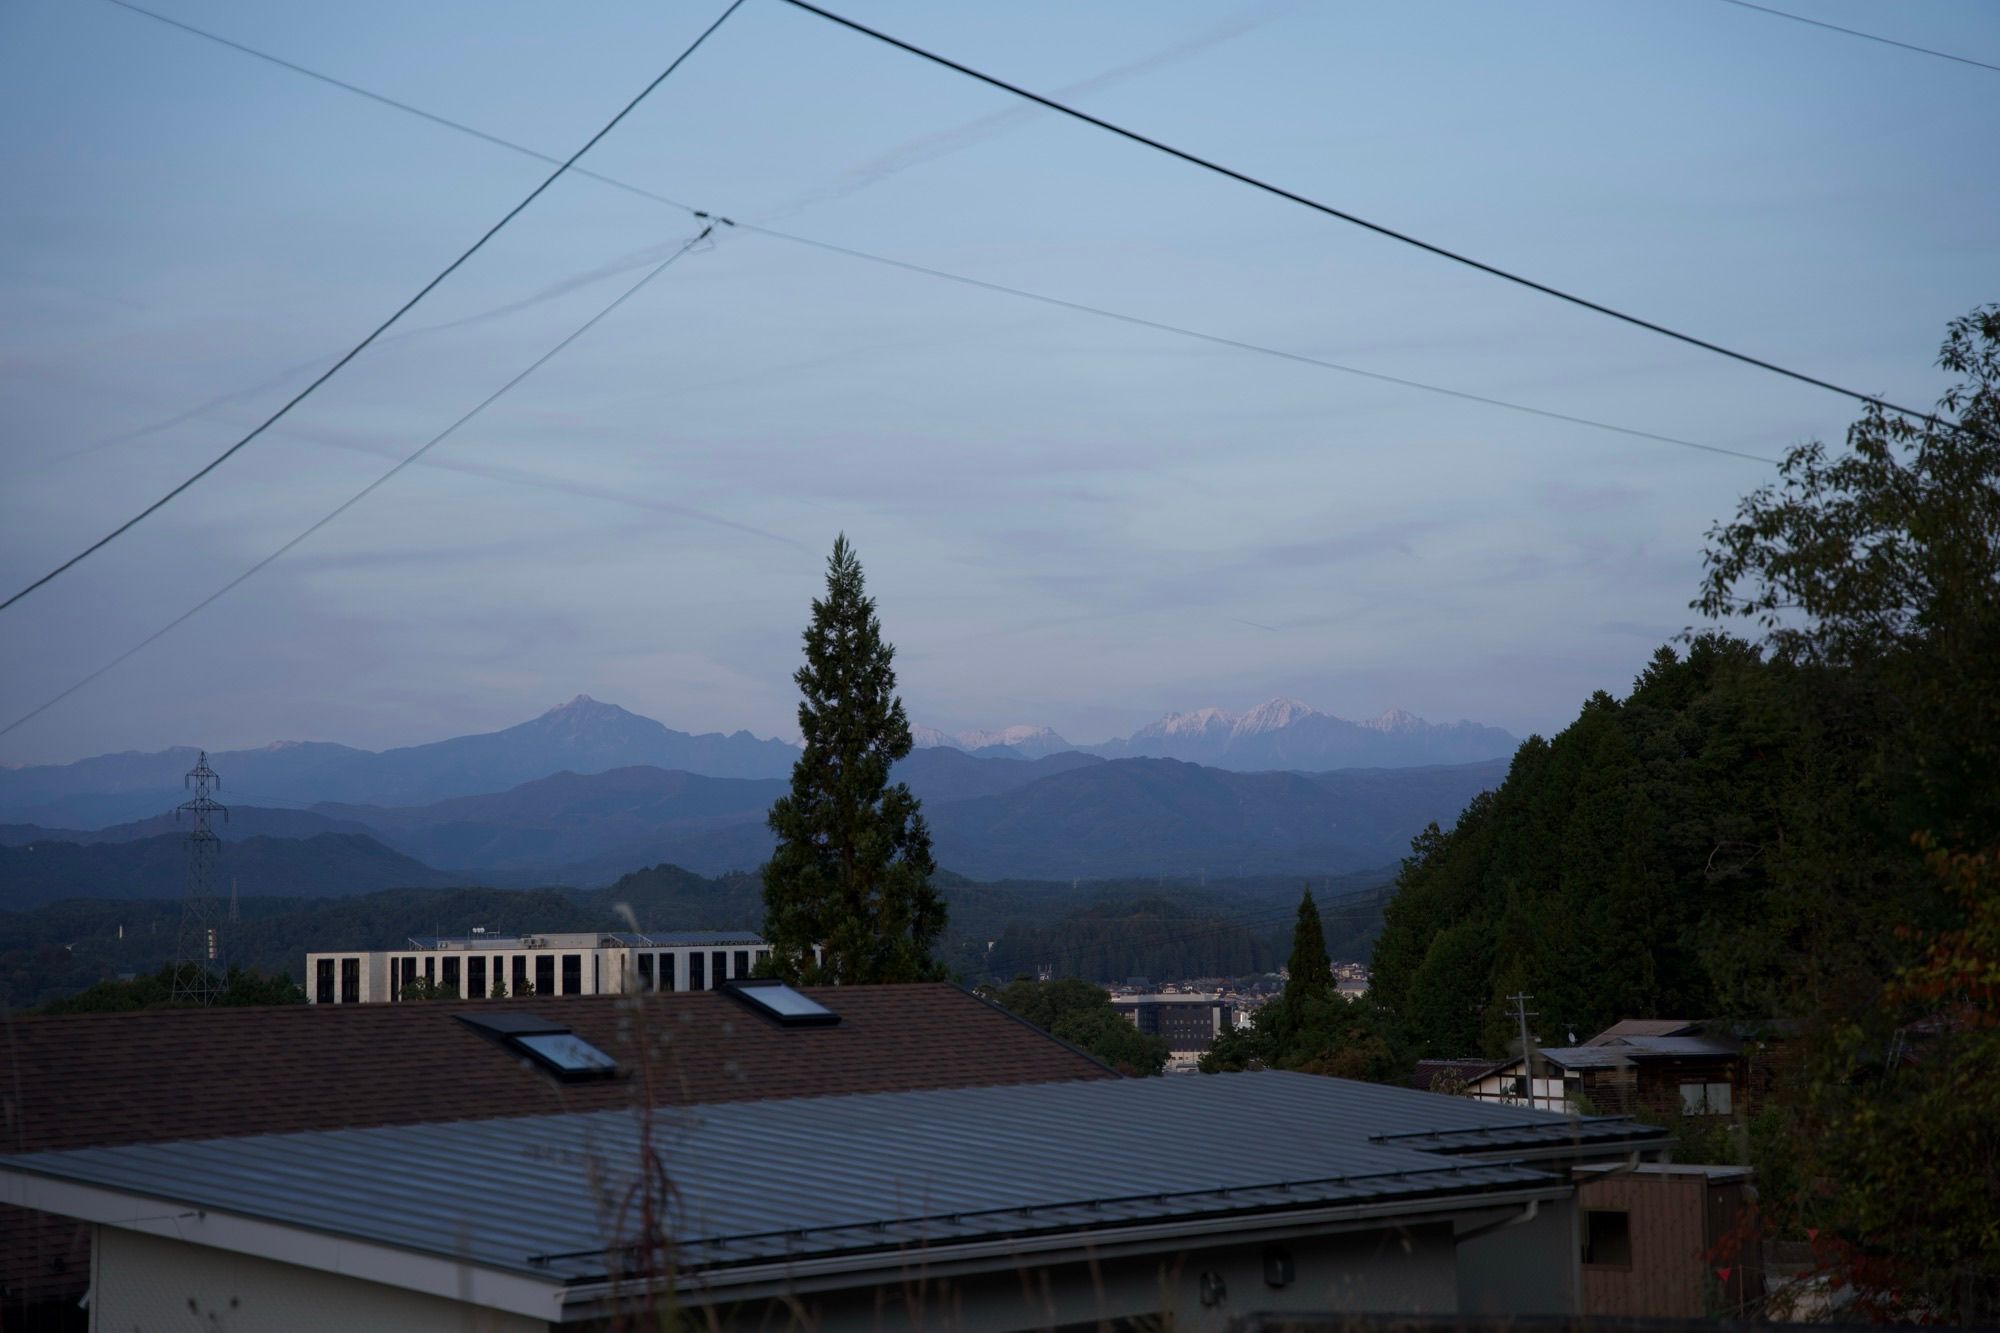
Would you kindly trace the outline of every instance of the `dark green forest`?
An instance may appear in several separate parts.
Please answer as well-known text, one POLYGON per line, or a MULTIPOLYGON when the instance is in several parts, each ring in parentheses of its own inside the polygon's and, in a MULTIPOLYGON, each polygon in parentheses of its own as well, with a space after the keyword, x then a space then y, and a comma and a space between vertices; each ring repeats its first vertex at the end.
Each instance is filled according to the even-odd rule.
MULTIPOLYGON (((1177 899, 1154 895, 1130 899, 1111 898, 1051 920, 1014 922, 1003 931, 985 960, 984 971, 995 976, 1033 975, 1046 966, 1054 976, 1109 981, 1236 977, 1277 972, 1290 946, 1291 912, 1298 885, 1289 881, 1277 892, 1254 899, 1262 906, 1250 911, 1250 895, 1239 895, 1225 913, 1212 895, 1200 893, 1177 899)), ((1365 959, 1379 929, 1388 889, 1366 888, 1329 901, 1327 948, 1335 958, 1365 959)))

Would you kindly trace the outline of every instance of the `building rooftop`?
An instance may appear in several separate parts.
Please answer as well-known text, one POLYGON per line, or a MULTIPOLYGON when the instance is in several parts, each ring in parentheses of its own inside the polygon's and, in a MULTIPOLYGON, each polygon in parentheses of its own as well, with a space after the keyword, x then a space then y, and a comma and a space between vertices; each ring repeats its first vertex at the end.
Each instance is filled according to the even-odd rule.
POLYGON ((1742 1043, 1733 1039, 1694 1035, 1630 1035, 1607 1039, 1599 1049, 1620 1051, 1634 1059, 1675 1056, 1709 1056, 1730 1057, 1741 1053, 1742 1043))
POLYGON ((1483 1057, 1418 1059, 1410 1085, 1424 1091, 1432 1090, 1441 1078, 1450 1081, 1470 1083, 1498 1067, 1502 1063, 1483 1057))
POLYGON ((1698 1021, 1681 1019, 1629 1019, 1619 1021, 1586 1041, 1583 1045, 1598 1045, 1617 1038, 1636 1037, 1657 1037, 1689 1035, 1697 1031, 1701 1025, 1698 1021))
POLYGON ((836 1027, 784 1028, 717 991, 634 996, 608 996, 160 1011, 14 1018, 0 1062, 0 1147, 13 1151, 602 1109, 628 1105, 635 1095, 629 1076, 588 1083, 563 1083, 456 1018, 524 1011, 568 1029, 631 1071, 642 1048, 650 1053, 655 1101, 675 1105, 837 1093, 1117 1077, 1100 1063, 956 986, 940 984, 805 989, 841 1019, 836 1027))
POLYGON ((1137 993, 1115 994, 1111 997, 1112 1005, 1159 1004, 1209 1005, 1221 1002, 1222 997, 1212 993, 1171 992, 1167 993, 1137 993))
POLYGON ((319 950, 314 952, 331 953, 428 951, 521 951, 536 949, 648 948, 753 946, 765 943, 757 933, 746 931, 683 931, 679 932, 551 932, 514 935, 479 932, 463 936, 411 937, 405 946, 383 950, 319 950))
POLYGON ((1387 1204, 1397 1216, 1425 1215, 1478 1201, 1562 1196, 1561 1177, 1505 1158, 1506 1154, 1553 1148, 1577 1156, 1660 1148, 1665 1132, 1630 1120, 1569 1117, 1316 1076, 1267 1071, 1180 1079, 1111 1079, 746 1102, 660 1110, 648 1127, 630 1110, 104 1147, 0 1158, 0 1176, 32 1201, 79 1184, 114 1192, 117 1206, 159 1203, 196 1240, 205 1226, 246 1219, 456 1262, 561 1287, 608 1279, 626 1236, 604 1204, 626 1195, 647 1130, 672 1182, 676 1272, 712 1287, 732 1273, 806 1261, 899 1265, 914 1244, 940 1260, 952 1245, 1215 1218, 1218 1227, 1252 1215, 1387 1204), (1180 1152, 1187 1126, 1234 1121, 1259 1125, 1255 1139, 1229 1152, 1180 1152), (533 1206, 493 1207, 493 1180, 533 1206))
POLYGON ((1605 1174, 1615 1173, 1622 1174, 1628 1173, 1651 1176, 1702 1178, 1713 1184, 1733 1183, 1752 1180, 1755 1176, 1754 1168, 1742 1165, 1677 1163, 1655 1163, 1626 1166, 1610 1163, 1579 1164, 1574 1168, 1578 1173, 1605 1174))

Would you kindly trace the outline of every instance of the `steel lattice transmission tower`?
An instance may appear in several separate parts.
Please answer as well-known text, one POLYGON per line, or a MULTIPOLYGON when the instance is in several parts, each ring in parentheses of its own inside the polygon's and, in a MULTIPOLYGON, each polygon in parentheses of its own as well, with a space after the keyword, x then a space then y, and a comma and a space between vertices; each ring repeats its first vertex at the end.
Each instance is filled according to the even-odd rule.
POLYGON ((184 786, 193 790, 194 796, 176 809, 177 820, 184 815, 192 820, 186 842, 188 855, 187 878, 170 998, 174 1004, 213 1005, 223 986, 222 947, 213 888, 214 870, 221 843, 211 826, 212 817, 219 813, 226 823, 228 809, 213 799, 212 792, 220 788, 220 779, 208 765, 204 750, 196 767, 184 776, 184 786))

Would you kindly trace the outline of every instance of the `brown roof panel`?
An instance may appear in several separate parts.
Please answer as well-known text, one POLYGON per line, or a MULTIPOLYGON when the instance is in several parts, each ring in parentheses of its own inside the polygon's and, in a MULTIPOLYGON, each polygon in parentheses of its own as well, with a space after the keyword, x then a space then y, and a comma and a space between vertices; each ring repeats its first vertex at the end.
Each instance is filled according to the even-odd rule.
POLYGON ((115 1014, 14 1017, 0 1045, 0 1152, 607 1109, 647 1094, 661 1105, 1117 1077, 1101 1063, 956 986, 938 984, 809 988, 808 993, 842 1016, 838 1027, 786 1029, 718 992, 552 998, 368 1005, 162 1010, 115 1014), (525 1011, 562 1024, 619 1061, 621 1076, 601 1082, 563 1082, 455 1017, 462 1012, 525 1011))
POLYGON ((1639 1037, 1658 1037, 1688 1035, 1696 1031, 1701 1024, 1696 1020, 1674 1019, 1626 1019, 1616 1023, 1581 1044, 1585 1046, 1597 1046, 1618 1038, 1639 1037))

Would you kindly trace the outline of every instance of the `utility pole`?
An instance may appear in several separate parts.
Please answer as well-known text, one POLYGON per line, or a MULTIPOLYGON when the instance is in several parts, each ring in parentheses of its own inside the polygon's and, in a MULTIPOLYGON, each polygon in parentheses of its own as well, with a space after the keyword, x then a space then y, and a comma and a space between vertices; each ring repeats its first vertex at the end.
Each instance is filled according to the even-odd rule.
POLYGON ((212 889, 213 870, 221 844, 210 823, 217 812, 227 821, 228 810, 213 799, 211 793, 220 787, 220 779, 208 765, 203 751, 196 767, 184 776, 184 786, 192 789, 195 795, 176 809, 176 817, 189 816, 187 879, 170 997, 173 1004, 213 1005, 221 989, 222 948, 212 889))
POLYGON ((1528 1019, 1537 1015, 1525 1010, 1525 1004, 1534 997, 1523 993, 1517 993, 1506 998, 1516 1006, 1519 1025, 1524 1074, 1524 1089, 1530 1109, 1535 1106, 1534 1083, 1534 1051, 1528 1028, 1528 1019))

